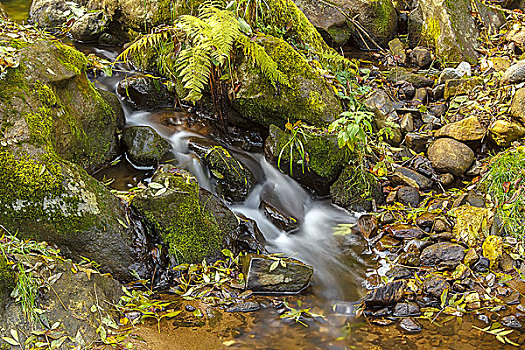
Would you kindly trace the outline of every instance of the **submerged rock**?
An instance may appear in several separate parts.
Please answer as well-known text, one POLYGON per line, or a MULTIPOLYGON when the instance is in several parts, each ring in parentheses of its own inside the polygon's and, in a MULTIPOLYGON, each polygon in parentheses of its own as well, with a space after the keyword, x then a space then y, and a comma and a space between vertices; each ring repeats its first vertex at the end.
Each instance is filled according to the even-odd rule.
POLYGON ((246 288, 254 292, 267 293, 278 293, 282 294, 295 293, 299 293, 308 286, 311 277, 313 273, 313 268, 297 260, 286 258, 276 258, 261 255, 249 254, 243 258, 242 264, 246 281, 246 288))
POLYGON ((401 329, 407 333, 412 334, 421 332, 422 328, 414 319, 410 318, 405 318, 400 321, 399 326, 401 329))
POLYGON ((290 86, 273 86, 267 78, 262 75, 258 69, 254 67, 252 63, 246 60, 240 63, 237 68, 237 77, 240 82, 240 86, 232 102, 235 109, 244 117, 266 126, 273 124, 283 127, 287 121, 294 123, 300 120, 316 126, 323 126, 334 121, 342 112, 341 104, 332 86, 294 49, 284 40, 268 36, 259 35, 256 40, 263 46, 267 54, 277 62, 279 68, 288 78, 290 86))
POLYGON ((335 182, 338 177, 345 166, 351 158, 351 154, 347 148, 339 148, 335 135, 315 133, 305 130, 307 134, 306 139, 303 139, 301 135, 298 136, 306 154, 304 160, 301 156, 297 147, 293 146, 293 153, 290 152, 290 142, 292 135, 282 130, 274 125, 270 125, 269 136, 265 143, 265 158, 271 163, 278 166, 284 172, 288 174, 302 184, 322 195, 329 193, 330 185, 335 182), (290 172, 290 162, 292 167, 290 172))

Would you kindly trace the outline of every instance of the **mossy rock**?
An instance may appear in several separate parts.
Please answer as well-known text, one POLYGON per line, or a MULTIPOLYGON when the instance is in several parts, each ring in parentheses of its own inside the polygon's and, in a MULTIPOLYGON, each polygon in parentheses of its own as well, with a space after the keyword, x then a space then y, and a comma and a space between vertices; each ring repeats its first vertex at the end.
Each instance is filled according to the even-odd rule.
POLYGON ((246 118, 267 126, 272 124, 283 125, 288 121, 293 122, 302 120, 312 125, 323 126, 335 120, 342 111, 341 103, 335 93, 334 89, 306 60, 284 40, 269 36, 259 35, 256 40, 263 46, 265 50, 277 63, 279 68, 288 78, 290 82, 290 87, 282 86, 273 86, 252 63, 245 60, 238 64, 237 77, 241 84, 232 102, 235 109, 246 118))
POLYGON ((348 148, 339 148, 337 138, 333 135, 306 131, 307 136, 305 140, 301 139, 306 155, 305 160, 302 159, 297 149, 294 149, 293 160, 290 156, 289 146, 288 142, 291 138, 291 134, 284 131, 275 125, 271 125, 268 138, 265 142, 265 156, 268 161, 275 165, 279 164, 281 171, 288 174, 301 184, 321 195, 325 195, 329 193, 330 185, 334 183, 343 169, 353 157, 348 148), (290 162, 292 162, 292 170, 290 175, 290 162), (303 161, 305 161, 303 173, 303 161))
POLYGON ((380 184, 374 175, 365 170, 363 171, 351 163, 343 171, 335 183, 330 188, 330 193, 333 203, 345 208, 355 211, 370 211, 372 208, 372 199, 378 204, 384 203, 384 198, 380 184))
POLYGON ((97 261, 107 271, 124 280, 132 279, 131 269, 146 277, 149 272, 147 247, 134 245, 137 240, 145 240, 139 228, 122 224, 128 215, 125 206, 107 189, 84 171, 97 169, 114 157, 118 149, 117 130, 120 108, 116 110, 106 94, 101 94, 87 78, 85 71, 87 63, 85 56, 71 47, 42 39, 38 39, 33 42, 17 43, 20 65, 17 69, 10 68, 0 79, 0 126, 3 136, 0 146, 0 221, 11 232, 17 232, 19 237, 26 239, 31 238, 57 244, 67 256, 78 259, 85 257, 97 261))
POLYGON ((219 198, 200 188, 195 178, 185 171, 169 165, 164 165, 158 169, 151 182, 161 184, 164 188, 159 189, 152 185, 143 193, 133 198, 132 205, 144 218, 149 228, 155 234, 160 236, 167 247, 171 256, 181 263, 200 263, 203 259, 214 260, 222 257, 221 250, 225 248, 232 250, 238 233, 238 222, 236 217, 222 202, 219 198))
POLYGON ((134 126, 124 130, 122 138, 123 144, 128 148, 127 153, 129 159, 134 165, 142 166, 155 167, 168 153, 171 147, 169 143, 159 135, 153 128, 145 126, 134 126))

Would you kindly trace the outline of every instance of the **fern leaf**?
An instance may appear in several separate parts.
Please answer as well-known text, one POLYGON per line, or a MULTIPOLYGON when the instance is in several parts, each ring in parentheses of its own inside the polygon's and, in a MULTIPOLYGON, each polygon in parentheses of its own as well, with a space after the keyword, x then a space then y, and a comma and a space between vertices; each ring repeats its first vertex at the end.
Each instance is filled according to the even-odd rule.
POLYGON ((255 42, 251 41, 248 37, 244 36, 240 36, 238 41, 242 48, 246 57, 250 58, 261 71, 264 76, 275 86, 276 82, 277 83, 290 87, 290 83, 288 78, 283 72, 278 69, 278 65, 266 52, 260 45, 255 42))
POLYGON ((213 7, 207 7, 202 10, 201 18, 209 24, 210 30, 206 39, 209 40, 209 45, 213 48, 212 55, 213 58, 218 61, 219 65, 222 65, 231 54, 234 42, 238 39, 241 34, 239 23, 233 12, 225 10, 220 10, 213 7))
POLYGON ((189 92, 185 99, 191 102, 197 102, 202 96, 202 92, 208 83, 212 65, 210 53, 206 48, 202 46, 192 47, 183 50, 179 53, 176 64, 177 72, 182 79, 182 82, 185 89, 189 90, 189 92))

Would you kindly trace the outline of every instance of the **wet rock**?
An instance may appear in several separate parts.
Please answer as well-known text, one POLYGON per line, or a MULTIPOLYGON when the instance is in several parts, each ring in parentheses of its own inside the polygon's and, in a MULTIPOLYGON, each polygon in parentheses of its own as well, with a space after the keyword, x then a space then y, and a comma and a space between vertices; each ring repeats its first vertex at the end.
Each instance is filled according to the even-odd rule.
POLYGON ((416 46, 412 51, 410 56, 411 58, 412 63, 417 65, 418 67, 422 68, 426 68, 431 64, 433 60, 430 52, 427 48, 420 46, 416 46))
POLYGON ((400 245, 401 241, 392 237, 388 236, 384 236, 375 244, 375 248, 379 251, 385 251, 391 249, 392 247, 396 247, 400 245))
POLYGON ((465 295, 465 302, 468 309, 471 310, 476 310, 481 308, 481 301, 479 293, 475 292, 472 292, 465 295))
POLYGON ((410 318, 404 318, 399 322, 399 327, 405 332, 409 334, 413 334, 421 332, 422 328, 414 319, 410 318))
POLYGON ((358 219, 356 227, 357 227, 357 231, 366 239, 375 237, 377 235, 378 227, 378 221, 376 216, 375 215, 371 215, 365 214, 366 215, 361 215, 358 219))
POLYGON ((448 242, 440 242, 430 246, 426 248, 422 251, 420 259, 423 266, 435 266, 441 268, 445 268, 454 269, 462 262, 465 255, 464 250, 466 249, 461 245, 457 244, 448 242))
POLYGON ((406 266, 416 267, 420 265, 420 252, 416 245, 412 245, 408 247, 407 251, 401 254, 398 258, 398 262, 403 265, 406 266))
POLYGON ((418 153, 423 153, 427 151, 428 145, 431 138, 431 136, 425 133, 407 133, 405 136, 405 144, 411 149, 418 153))
POLYGON ((437 84, 444 84, 449 80, 456 80, 462 78, 461 74, 457 69, 453 68, 445 68, 440 74, 439 79, 437 84))
POLYGON ((393 268, 388 271, 387 270, 386 276, 390 279, 395 280, 393 281, 399 280, 403 280, 413 278, 415 270, 410 268, 399 266, 394 266, 393 268))
POLYGON ((407 58, 405 50, 405 44, 398 38, 396 38, 388 42, 388 46, 390 50, 390 51, 394 56, 397 61, 402 64, 406 64, 407 58))
POLYGON ((465 265, 469 266, 479 260, 479 257, 475 249, 473 248, 469 248, 463 260, 465 265))
POLYGON ((155 79, 141 75, 137 75, 120 81, 117 87, 117 92, 120 97, 132 105, 135 109, 142 110, 151 110, 164 107, 172 107, 174 103, 174 94, 168 91, 167 87, 155 79))
POLYGON ((383 308, 369 310, 365 310, 365 312, 364 312, 366 316, 371 317, 377 318, 380 317, 387 317, 392 315, 392 311, 391 307, 381 307, 383 308))
POLYGON ((452 123, 446 125, 436 132, 435 137, 447 137, 452 138, 459 141, 475 141, 480 140, 485 136, 486 130, 480 123, 477 117, 473 116, 474 117, 469 117, 456 122, 452 123))
POLYGON ((501 322, 502 325, 513 329, 520 329, 523 327, 522 325, 514 315, 509 315, 511 316, 506 316, 502 318, 500 322, 501 322))
POLYGON ((105 30, 109 23, 109 18, 105 15, 103 11, 98 11, 96 12, 89 12, 84 15, 75 21, 71 27, 69 32, 75 40, 82 42, 97 42, 100 36, 105 30))
POLYGON ((249 254, 243 257, 242 264, 244 273, 246 280, 246 288, 256 293, 298 293, 308 286, 311 277, 313 273, 313 268, 297 260, 286 258, 281 259, 285 266, 279 262, 279 258, 271 258, 267 256, 253 254, 249 254), (273 268, 272 267, 277 261, 277 267, 273 268))
MULTIPOLYGON (((512 100, 510 112, 510 114, 520 122, 523 124, 525 123, 525 88, 521 88, 517 90, 516 91, 512 100)), ((524 73, 525 71, 525 60, 524 62, 524 73)))
POLYGON ((407 113, 402 117, 400 125, 402 131, 406 133, 408 132, 409 133, 413 131, 414 131, 414 121, 413 116, 411 113, 407 113))
POLYGON ((505 147, 509 147, 513 141, 517 140, 525 135, 525 128, 520 124, 512 120, 507 120, 501 119, 493 122, 489 127, 489 134, 492 140, 499 146, 505 147))
POLYGON ((264 151, 266 160, 275 165, 279 164, 281 170, 288 174, 302 184, 322 195, 329 193, 331 185, 337 180, 343 169, 349 162, 351 155, 347 148, 340 149, 335 135, 319 134, 306 131, 307 135, 306 139, 302 141, 305 152, 308 153, 308 159, 305 159, 306 164, 302 163, 303 161, 295 149, 292 160, 290 154, 288 141, 291 137, 290 133, 285 132, 276 126, 271 124, 269 131, 269 136, 265 143, 264 151), (292 162, 292 170, 290 175, 290 162, 292 162))
POLYGON ((367 307, 386 306, 393 305, 400 301, 404 296, 407 283, 405 280, 399 280, 397 281, 391 282, 374 290, 368 292, 364 298, 364 301, 367 307))
POLYGON ((472 92, 472 90, 479 86, 483 86, 483 80, 478 77, 467 78, 469 79, 462 78, 464 79, 455 79, 449 80, 445 82, 445 87, 444 96, 445 100, 449 100, 449 99, 454 97, 460 95, 468 94, 472 92))
POLYGON ((449 284, 446 280, 441 277, 435 275, 431 275, 430 277, 424 280, 423 284, 423 288, 426 294, 432 298, 439 300, 445 289, 450 288, 449 284))
POLYGON ((233 306, 226 309, 226 312, 252 312, 260 310, 260 304, 256 302, 244 302, 242 303, 238 303, 233 306))
POLYGON ((432 188, 433 182, 426 177, 411 169, 403 167, 399 167, 401 168, 397 168, 392 177, 395 182, 401 184, 403 183, 416 188, 420 190, 426 190, 432 188))
POLYGON ((417 217, 416 222, 417 226, 423 229, 428 232, 429 231, 434 227, 434 223, 436 219, 437 214, 430 213, 426 212, 428 213, 424 213, 417 217))
POLYGON ((447 103, 439 103, 429 107, 429 113, 439 118, 443 116, 448 111, 448 107, 447 103))
POLYGON ((517 84, 525 81, 525 60, 522 60, 512 65, 506 70, 501 79, 504 84, 517 84))
POLYGON ((393 316, 396 317, 417 317, 421 315, 421 312, 419 306, 415 303, 409 302, 407 303, 397 303, 394 308, 393 311, 393 316))
POLYGON ((233 157, 230 152, 221 146, 215 146, 208 150, 203 160, 210 171, 214 180, 215 180, 217 193, 229 201, 238 202, 242 201, 246 198, 253 187, 255 182, 252 172, 240 162, 233 157))
POLYGON ((155 167, 169 151, 171 147, 167 141, 157 134, 155 130, 150 127, 131 127, 124 130, 122 138, 123 143, 128 150, 127 153, 130 161, 134 164, 140 166, 146 166, 155 167))
POLYGON ((407 239, 420 238, 425 237, 426 233, 420 229, 414 226, 406 224, 395 224, 388 226, 385 230, 388 234, 395 238, 400 239, 407 239))
POLYGON ((308 63, 306 59, 287 43, 283 40, 269 36, 258 36, 257 41, 280 67, 284 67, 283 72, 290 82, 290 87, 279 86, 278 91, 266 77, 262 75, 258 69, 253 67, 251 60, 243 60, 237 67, 237 79, 241 84, 232 101, 233 107, 245 118, 256 122, 267 127, 273 124, 280 126, 289 122, 294 123, 300 120, 312 125, 323 126, 336 120, 343 111, 340 101, 331 85, 308 63))
POLYGON ((432 143, 428 150, 428 157, 432 164, 433 168, 437 171, 444 173, 450 173, 456 176, 462 175, 472 164, 474 160, 474 152, 466 145, 453 139, 447 138, 440 138, 432 143))
POLYGON ((432 87, 434 84, 434 80, 413 72, 401 67, 395 67, 389 71, 386 75, 387 80, 392 83, 396 83, 400 81, 406 81, 412 84, 415 88, 432 87))
POLYGON ((396 122, 397 122, 399 118, 394 108, 393 102, 384 90, 377 90, 370 96, 364 102, 368 109, 374 112, 374 124, 377 129, 381 130, 386 127, 391 127, 393 133, 389 139, 392 143, 397 145, 401 142, 402 138, 400 127, 396 122))
POLYGON ((273 206, 269 203, 265 201, 262 201, 259 209, 263 211, 264 215, 275 225, 281 230, 289 232, 296 230, 300 225, 299 221, 295 218, 284 211, 273 206))
POLYGON ((181 263, 198 263, 205 259, 213 261, 223 257, 221 250, 227 248, 234 252, 238 250, 236 242, 238 238, 238 219, 219 198, 200 188, 196 179, 186 172, 169 165, 164 165, 158 169, 151 181, 159 185, 150 187, 145 191, 134 197, 131 204, 134 209, 143 216, 148 226, 157 236, 161 237, 171 256, 175 257, 181 263))
POLYGON ((410 206, 414 208, 418 207, 421 201, 421 197, 418 189, 410 186, 402 186, 397 192, 397 198, 399 202, 405 205, 410 206))
POLYGON ((492 223, 493 218, 493 214, 489 209, 476 207, 467 204, 459 207, 454 210, 456 218, 456 224, 454 227, 453 232, 457 240, 466 244, 471 247, 474 247, 483 242, 485 237, 481 226, 486 224, 488 229, 492 223))
POLYGON ((354 166, 348 165, 330 188, 330 194, 333 203, 345 208, 357 211, 370 211, 372 208, 372 200, 379 204, 384 203, 384 198, 381 186, 377 179, 371 174, 367 172, 363 172, 354 166))

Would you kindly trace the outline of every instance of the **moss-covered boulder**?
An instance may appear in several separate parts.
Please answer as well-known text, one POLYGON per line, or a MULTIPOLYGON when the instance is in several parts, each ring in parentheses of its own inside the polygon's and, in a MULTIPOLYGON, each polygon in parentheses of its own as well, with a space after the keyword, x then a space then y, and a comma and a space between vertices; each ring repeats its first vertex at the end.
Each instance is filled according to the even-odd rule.
POLYGON ((305 14, 314 26, 328 39, 327 41, 335 45, 344 45, 352 36, 357 43, 365 47, 377 48, 372 40, 378 44, 384 46, 397 34, 397 13, 391 0, 376 0, 372 1, 366 0, 337 0, 326 2, 311 0, 293 0, 297 5, 305 14), (362 29, 358 28, 347 18, 354 18, 362 29), (368 38, 368 34, 372 39, 368 38))
POLYGON ((40 38, 36 32, 31 37, 35 42, 3 41, 3 45, 18 48, 16 55, 19 64, 18 68, 9 68, 0 78, 0 128, 2 135, 0 142, 0 222, 11 232, 17 232, 19 237, 45 240, 56 244, 69 256, 75 258, 87 257, 100 263, 105 270, 122 279, 130 279, 132 268, 145 277, 149 271, 147 249, 140 228, 129 224, 129 213, 119 200, 84 170, 95 170, 115 156, 117 148, 117 120, 121 110, 115 108, 108 95, 101 93, 90 83, 85 74, 86 60, 83 54, 68 46, 40 38))
POLYGON ((491 23, 498 21, 498 17, 489 11, 480 1, 460 0, 453 1, 431 0, 419 0, 417 9, 410 14, 409 33, 409 39, 414 46, 421 42, 423 42, 435 48, 437 55, 446 62, 459 62, 465 60, 474 64, 477 62, 477 52, 479 32, 475 19, 471 13, 475 13, 480 12, 488 27, 491 23))
POLYGON ((235 250, 234 246, 239 234, 239 224, 235 214, 229 210, 219 198, 200 188, 195 178, 185 171, 169 165, 164 165, 157 170, 148 189, 133 199, 132 205, 144 218, 150 230, 161 237, 169 252, 179 263, 197 263, 205 259, 213 260, 222 257, 221 250, 225 248, 235 250))
POLYGON ((353 157, 347 148, 340 149, 338 145, 337 138, 333 135, 318 133, 307 130, 305 131, 306 137, 298 136, 305 152, 304 159, 300 154, 297 146, 293 146, 293 154, 290 150, 290 141, 292 137, 291 133, 286 132, 274 125, 270 125, 269 136, 265 143, 265 158, 271 163, 280 167, 281 171, 288 174, 300 183, 319 194, 324 195, 328 194, 330 190, 330 185, 334 183, 343 169, 353 157))
POLYGON ((259 69, 254 67, 252 63, 246 60, 239 63, 237 71, 237 78, 240 83, 240 87, 232 101, 235 109, 241 113, 244 117, 266 126, 273 124, 284 125, 288 120, 292 122, 302 120, 313 125, 323 126, 335 120, 342 111, 341 104, 332 87, 326 80, 319 71, 314 68, 295 50, 284 40, 268 36, 259 35, 256 40, 264 47, 266 52, 277 62, 279 68, 288 78, 290 82, 290 87, 284 86, 273 86, 269 80, 262 76, 259 69))

